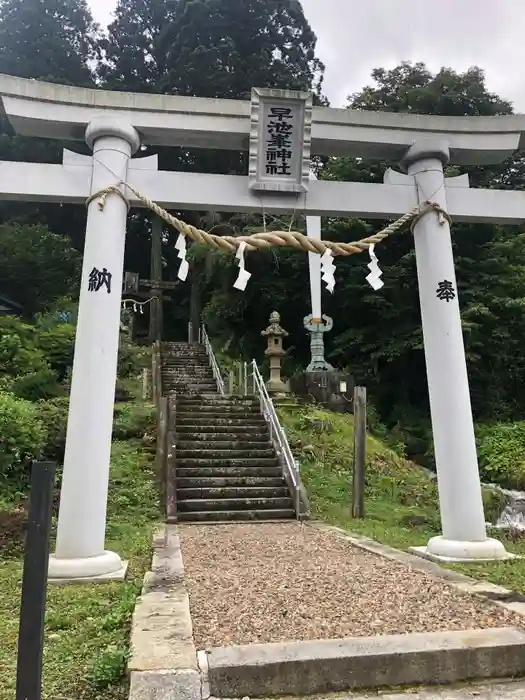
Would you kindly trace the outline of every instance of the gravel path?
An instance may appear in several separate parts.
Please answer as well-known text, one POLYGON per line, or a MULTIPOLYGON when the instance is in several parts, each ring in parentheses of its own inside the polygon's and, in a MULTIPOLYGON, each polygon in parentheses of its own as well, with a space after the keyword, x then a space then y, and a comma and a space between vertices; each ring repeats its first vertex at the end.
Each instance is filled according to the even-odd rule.
POLYGON ((360 549, 335 535, 295 522, 281 524, 179 525, 187 586, 189 592, 196 649, 241 644, 364 636, 521 625, 522 618, 435 580, 429 576, 360 549))

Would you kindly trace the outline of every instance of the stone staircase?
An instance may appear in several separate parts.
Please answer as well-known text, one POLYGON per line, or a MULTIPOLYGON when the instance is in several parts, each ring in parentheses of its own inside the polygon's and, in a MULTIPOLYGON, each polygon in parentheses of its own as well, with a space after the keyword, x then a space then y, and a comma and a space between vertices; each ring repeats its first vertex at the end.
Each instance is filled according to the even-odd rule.
POLYGON ((177 515, 169 520, 184 521, 216 521, 277 520, 295 518, 295 512, 292 500, 257 400, 251 397, 223 397, 218 393, 204 348, 196 344, 173 343, 163 345, 163 385, 165 393, 176 392, 176 475, 177 515))

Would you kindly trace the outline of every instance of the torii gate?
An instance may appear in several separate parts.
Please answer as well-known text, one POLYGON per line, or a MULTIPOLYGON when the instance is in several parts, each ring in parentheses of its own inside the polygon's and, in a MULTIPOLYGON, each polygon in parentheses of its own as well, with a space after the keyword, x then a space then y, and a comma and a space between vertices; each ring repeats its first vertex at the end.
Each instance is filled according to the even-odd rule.
MULTIPOLYGON (((157 172, 156 157, 130 160, 141 144, 247 150, 253 140, 253 109, 249 102, 90 90, 0 75, 0 92, 5 112, 19 135, 86 141, 93 150, 93 158, 64 152, 63 165, 0 162, 0 199, 83 203, 102 189, 125 181, 165 208, 246 212, 261 211, 261 197, 249 187, 247 177, 166 172, 157 172)), ((294 207, 310 216, 351 216, 386 219, 400 216, 430 198, 456 221, 513 224, 525 222, 525 198, 522 192, 469 189, 467 175, 444 180, 444 164, 488 164, 502 161, 524 143, 525 116, 456 118, 352 111, 344 109, 314 108, 309 130, 312 155, 353 156, 399 161, 406 174, 386 172, 384 185, 314 181, 298 196, 294 207)), ((109 195, 103 211, 93 199, 88 206, 86 236, 56 551, 49 562, 51 579, 121 578, 125 569, 118 553, 104 551, 106 511, 127 212, 128 206, 142 206, 136 195, 122 191, 122 197, 109 195)), ((501 542, 487 538, 480 483, 449 225, 439 221, 436 212, 428 212, 415 224, 414 235, 443 534, 430 540, 422 554, 444 560, 502 559, 508 556, 501 542)), ((264 193, 264 210, 278 215, 290 211, 290 201, 278 194, 264 193)))

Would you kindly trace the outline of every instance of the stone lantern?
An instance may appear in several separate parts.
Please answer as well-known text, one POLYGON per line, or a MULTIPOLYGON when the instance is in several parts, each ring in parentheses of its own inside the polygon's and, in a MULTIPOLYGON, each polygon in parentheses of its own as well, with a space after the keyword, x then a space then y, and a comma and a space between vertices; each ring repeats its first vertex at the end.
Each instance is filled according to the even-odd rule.
POLYGON ((281 358, 287 354, 282 345, 283 338, 289 335, 280 325, 280 314, 274 310, 270 316, 270 324, 265 330, 261 332, 261 336, 266 336, 268 340, 268 346, 264 354, 269 357, 270 369, 270 378, 266 385, 270 393, 288 393, 289 389, 284 383, 281 378, 281 358))

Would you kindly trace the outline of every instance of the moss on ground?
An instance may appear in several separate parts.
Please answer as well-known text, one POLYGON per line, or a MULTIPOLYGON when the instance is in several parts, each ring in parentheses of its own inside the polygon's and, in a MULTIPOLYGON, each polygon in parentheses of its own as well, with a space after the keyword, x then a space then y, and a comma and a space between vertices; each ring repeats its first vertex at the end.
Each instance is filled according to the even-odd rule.
MULTIPOLYGON (((355 533, 363 534, 393 547, 404 550, 414 545, 425 545, 429 538, 440 533, 440 522, 437 486, 429 473, 417 465, 404 459, 372 436, 367 437, 367 453, 365 503, 366 517, 362 520, 352 519, 350 510, 352 487, 353 423, 352 416, 337 414, 310 406, 293 409, 278 409, 293 451, 300 462, 302 476, 310 497, 313 517, 355 533), (323 423, 331 425, 331 433, 323 429, 323 423)), ((525 594, 525 558, 501 563, 484 563, 451 567, 475 578, 485 579, 525 594)), ((487 521, 493 521, 501 506, 501 500, 497 494, 487 490, 484 494, 487 521)), ((508 550, 525 556, 525 538, 505 536, 499 531, 496 536, 503 541, 508 550)))

